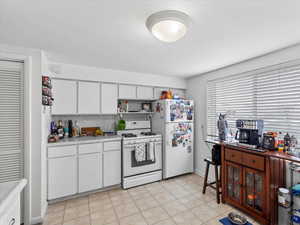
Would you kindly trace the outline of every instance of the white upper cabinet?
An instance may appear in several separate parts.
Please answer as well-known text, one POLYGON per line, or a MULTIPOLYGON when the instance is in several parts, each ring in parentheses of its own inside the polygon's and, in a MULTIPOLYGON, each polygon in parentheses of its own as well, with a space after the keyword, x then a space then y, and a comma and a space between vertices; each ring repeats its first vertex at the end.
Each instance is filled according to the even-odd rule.
POLYGON ((181 98, 187 97, 185 95, 185 90, 183 89, 171 89, 173 95, 176 95, 180 97, 181 98))
POLYGON ((136 86, 130 85, 121 85, 120 83, 119 88, 119 99, 136 99, 137 97, 137 90, 136 86))
POLYGON ((137 89, 137 99, 148 99, 152 100, 154 96, 153 97, 154 93, 153 87, 138 86, 137 89))
POLYGON ((81 82, 81 80, 78 84, 78 113, 81 114, 99 114, 100 112, 100 84, 95 82, 81 82))
POLYGON ((75 81, 65 80, 61 80, 53 79, 52 83, 53 87, 53 95, 54 101, 52 109, 52 114, 76 114, 77 112, 77 82, 75 81))
POLYGON ((115 84, 103 83, 101 86, 101 110, 103 114, 116 114, 117 112, 118 92, 118 88, 117 84, 115 84))
POLYGON ((160 98, 162 91, 169 91, 169 88, 154 88, 154 99, 160 99, 160 98))

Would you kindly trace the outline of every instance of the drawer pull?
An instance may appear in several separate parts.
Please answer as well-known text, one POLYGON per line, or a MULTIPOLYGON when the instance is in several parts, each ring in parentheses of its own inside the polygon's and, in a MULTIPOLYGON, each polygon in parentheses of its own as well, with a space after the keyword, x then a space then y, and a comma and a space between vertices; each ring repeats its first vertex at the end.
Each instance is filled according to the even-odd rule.
POLYGON ((8 225, 14 225, 16 221, 15 218, 12 218, 8 225))
POLYGON ((252 160, 252 163, 256 163, 256 160, 252 160))
POLYGON ((233 154, 230 156, 233 158, 236 156, 233 154))

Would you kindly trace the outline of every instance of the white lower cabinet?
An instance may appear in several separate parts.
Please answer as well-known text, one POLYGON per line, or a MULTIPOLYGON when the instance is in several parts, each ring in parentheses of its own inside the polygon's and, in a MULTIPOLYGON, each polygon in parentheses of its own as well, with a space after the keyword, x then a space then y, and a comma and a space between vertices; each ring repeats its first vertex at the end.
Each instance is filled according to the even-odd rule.
POLYGON ((68 157, 56 158, 52 158, 48 159, 48 198, 49 200, 63 197, 75 194, 77 193, 77 157, 75 156, 66 156, 68 157))
POLYGON ((79 179, 78 186, 79 192, 84 192, 101 188, 103 186, 102 177, 102 154, 100 153, 94 153, 92 154, 79 155, 78 158, 78 174, 79 179))
POLYGON ((119 184, 121 183, 121 151, 119 150, 113 150, 109 151, 105 151, 103 154, 103 166, 104 186, 106 187, 119 184))
POLYGON ((48 200, 51 200, 72 195, 79 193, 86 192, 114 185, 117 185, 121 183, 121 141, 113 141, 111 142, 101 142, 82 144, 76 144, 72 145, 48 147, 48 200))

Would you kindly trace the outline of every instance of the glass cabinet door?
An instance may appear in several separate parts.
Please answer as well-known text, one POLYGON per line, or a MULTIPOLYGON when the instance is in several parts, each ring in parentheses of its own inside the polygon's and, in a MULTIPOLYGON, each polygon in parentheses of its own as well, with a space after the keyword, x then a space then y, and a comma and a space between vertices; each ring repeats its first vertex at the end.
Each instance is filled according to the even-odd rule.
POLYGON ((247 207, 259 212, 263 212, 263 195, 262 195, 264 187, 264 175, 258 171, 247 168, 245 168, 244 171, 244 182, 245 186, 244 191, 244 203, 247 207))
POLYGON ((227 187, 227 196, 232 200, 239 203, 241 202, 241 192, 242 174, 242 169, 240 166, 230 163, 226 163, 227 187))

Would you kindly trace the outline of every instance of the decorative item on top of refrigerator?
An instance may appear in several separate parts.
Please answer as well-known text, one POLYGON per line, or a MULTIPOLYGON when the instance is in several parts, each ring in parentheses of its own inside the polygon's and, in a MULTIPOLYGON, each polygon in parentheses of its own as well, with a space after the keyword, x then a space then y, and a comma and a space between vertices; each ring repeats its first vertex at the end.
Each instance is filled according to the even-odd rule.
POLYGON ((163 100, 165 101, 160 101, 156 102, 154 107, 155 111, 155 112, 160 113, 161 117, 161 118, 165 117, 165 121, 168 122, 174 122, 189 121, 193 121, 194 105, 193 101, 191 100, 163 100))

